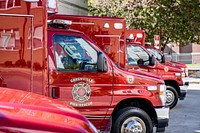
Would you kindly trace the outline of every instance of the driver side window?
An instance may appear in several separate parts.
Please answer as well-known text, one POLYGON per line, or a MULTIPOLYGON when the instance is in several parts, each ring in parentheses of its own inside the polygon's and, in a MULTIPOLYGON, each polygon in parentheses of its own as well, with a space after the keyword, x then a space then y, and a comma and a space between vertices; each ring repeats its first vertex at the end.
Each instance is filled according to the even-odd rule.
POLYGON ((53 40, 53 44, 55 59, 56 66, 58 71, 96 71, 97 69, 97 51, 94 50, 89 43, 82 38, 78 36, 68 35, 54 35, 53 40))
POLYGON ((150 62, 149 59, 150 58, 148 53, 141 47, 136 45, 137 46, 133 45, 127 45, 127 51, 128 61, 129 65, 149 65, 150 62))
POLYGON ((162 55, 154 49, 146 49, 160 62, 162 62, 162 55))

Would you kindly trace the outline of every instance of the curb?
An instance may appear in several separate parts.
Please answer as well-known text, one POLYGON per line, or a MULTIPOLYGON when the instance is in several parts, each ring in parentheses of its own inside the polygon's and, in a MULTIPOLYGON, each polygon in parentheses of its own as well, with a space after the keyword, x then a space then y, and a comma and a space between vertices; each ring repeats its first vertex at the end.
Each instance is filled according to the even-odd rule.
POLYGON ((196 66, 190 66, 189 65, 188 70, 196 70, 196 71, 200 70, 200 67, 196 66))
POLYGON ((189 81, 188 91, 189 90, 200 90, 200 78, 191 78, 190 76, 189 81))
POLYGON ((190 80, 189 85, 192 84, 200 84, 200 82, 197 82, 191 81, 190 80))
POLYGON ((200 84, 200 78, 189 78, 189 85, 192 84, 200 84))

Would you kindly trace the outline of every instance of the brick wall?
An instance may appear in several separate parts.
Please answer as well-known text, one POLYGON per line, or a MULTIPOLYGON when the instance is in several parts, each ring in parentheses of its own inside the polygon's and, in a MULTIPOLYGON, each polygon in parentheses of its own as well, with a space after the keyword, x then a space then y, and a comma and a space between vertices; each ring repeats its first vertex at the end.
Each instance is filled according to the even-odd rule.
POLYGON ((173 43, 173 47, 171 47, 172 45, 170 45, 166 46, 164 52, 166 56, 167 57, 168 57, 174 61, 178 61, 189 64, 199 64, 200 62, 200 45, 196 44, 190 44, 185 46, 180 49, 175 43, 174 45, 173 43), (171 49, 172 53, 170 55, 169 52, 171 49))
POLYGON ((167 45, 165 48, 164 53, 168 53, 168 52, 170 49, 171 48, 173 53, 195 53, 193 52, 197 53, 200 53, 200 45, 196 44, 191 44, 184 46, 180 49, 178 45, 174 44, 169 44, 171 45, 167 45))

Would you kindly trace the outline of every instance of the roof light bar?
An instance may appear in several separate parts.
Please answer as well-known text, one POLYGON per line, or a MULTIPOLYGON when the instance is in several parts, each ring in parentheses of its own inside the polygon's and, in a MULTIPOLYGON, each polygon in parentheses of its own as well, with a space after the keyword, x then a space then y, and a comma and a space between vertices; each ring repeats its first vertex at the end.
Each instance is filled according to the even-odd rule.
POLYGON ((32 3, 36 2, 39 2, 39 0, 23 0, 21 1, 28 2, 32 2, 30 3, 34 2, 32 3))
POLYGON ((54 22, 53 23, 57 24, 61 24, 70 25, 72 24, 72 21, 68 20, 56 19, 52 21, 54 22))

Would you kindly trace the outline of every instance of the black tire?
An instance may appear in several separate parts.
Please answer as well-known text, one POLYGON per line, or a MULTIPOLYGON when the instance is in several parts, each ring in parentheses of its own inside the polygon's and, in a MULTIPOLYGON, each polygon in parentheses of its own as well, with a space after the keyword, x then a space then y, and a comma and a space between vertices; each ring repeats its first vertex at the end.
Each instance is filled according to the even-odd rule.
POLYGON ((133 129, 132 128, 132 132, 126 131, 127 132, 120 131, 123 130, 123 125, 126 126, 128 126, 128 125, 124 123, 129 123, 129 127, 130 125, 129 129, 134 125, 135 125, 137 129, 142 130, 143 128, 143 132, 141 133, 152 133, 153 131, 153 126, 152 121, 149 116, 146 112, 139 108, 133 107, 129 107, 122 109, 114 116, 113 117, 113 123, 111 131, 111 133, 132 133, 133 131, 133 129), (146 127, 146 131, 145 129, 146 127))
POLYGON ((166 94, 167 92, 166 96, 167 95, 166 99, 167 97, 166 101, 166 105, 170 107, 171 110, 173 108, 177 105, 178 101, 178 93, 174 87, 167 85, 166 88, 166 94))

